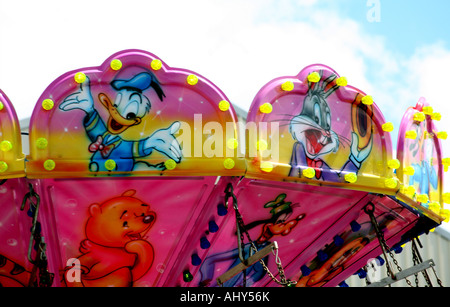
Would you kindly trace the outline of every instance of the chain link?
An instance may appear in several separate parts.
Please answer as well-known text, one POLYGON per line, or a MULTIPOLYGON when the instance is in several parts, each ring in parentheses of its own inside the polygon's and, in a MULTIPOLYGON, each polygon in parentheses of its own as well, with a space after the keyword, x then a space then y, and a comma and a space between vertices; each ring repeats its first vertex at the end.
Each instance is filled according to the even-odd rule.
MULTIPOLYGON (((244 248, 244 243, 245 239, 244 232, 249 242, 252 252, 256 253, 258 250, 255 244, 245 226, 242 216, 239 211, 237 203, 237 199, 233 192, 233 188, 230 183, 225 190, 225 202, 227 205, 229 197, 233 197, 233 207, 235 211, 236 218, 238 230, 238 233, 240 233, 240 242, 241 250, 245 249, 244 248)), ((288 287, 296 284, 296 281, 291 281, 286 279, 281 261, 278 254, 278 247, 273 252, 275 256, 275 262, 277 266, 278 272, 281 280, 277 279, 270 270, 265 263, 263 259, 260 259, 259 261, 265 271, 274 282, 282 286, 288 287)), ((246 274, 244 269, 244 288, 246 284, 246 274)))
MULTIPOLYGON (((386 253, 392 258, 392 261, 396 267, 398 272, 402 272, 402 269, 395 258, 390 247, 388 245, 384 237, 384 233, 379 229, 379 226, 374 215, 375 205, 371 203, 369 203, 364 210, 369 216, 372 224, 374 228, 380 244, 380 248, 382 249, 383 254, 386 261, 387 275, 395 280, 395 275, 392 270, 389 263, 386 253)), ((413 287, 410 281, 406 278, 404 278, 409 287, 413 287)))
POLYGON ((34 191, 33 186, 29 183, 29 192, 25 195, 20 209, 24 210, 26 203, 29 203, 29 214, 32 219, 31 235, 28 250, 28 259, 34 266, 32 277, 29 284, 41 287, 49 287, 53 282, 54 274, 48 271, 48 265, 46 253, 46 246, 44 239, 41 235, 41 226, 37 219, 39 210, 40 198, 38 194, 34 191), (36 251, 35 259, 31 257, 33 246, 36 251), (35 274, 36 270, 39 270, 39 278, 35 281, 35 274))

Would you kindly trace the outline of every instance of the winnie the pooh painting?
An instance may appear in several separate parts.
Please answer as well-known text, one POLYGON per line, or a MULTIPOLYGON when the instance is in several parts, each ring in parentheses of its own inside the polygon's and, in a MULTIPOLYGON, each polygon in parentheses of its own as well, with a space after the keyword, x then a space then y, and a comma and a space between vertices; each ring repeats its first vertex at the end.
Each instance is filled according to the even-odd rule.
POLYGON ((156 221, 156 213, 150 210, 150 205, 135 197, 135 190, 127 190, 120 196, 109 199, 101 204, 93 203, 89 208, 89 217, 85 225, 85 239, 81 242, 79 250, 81 254, 75 259, 81 273, 81 280, 77 281, 67 277, 74 265, 66 267, 64 275, 64 283, 70 287, 108 287, 112 286, 125 287, 132 287, 134 282, 146 274, 153 264, 154 256, 153 246, 146 240, 145 235, 156 221))

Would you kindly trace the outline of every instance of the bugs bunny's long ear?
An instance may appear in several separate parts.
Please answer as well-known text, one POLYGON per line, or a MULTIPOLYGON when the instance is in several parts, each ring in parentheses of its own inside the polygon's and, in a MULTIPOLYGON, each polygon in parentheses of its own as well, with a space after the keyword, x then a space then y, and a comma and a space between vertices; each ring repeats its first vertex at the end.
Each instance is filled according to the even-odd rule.
POLYGON ((326 98, 328 97, 340 87, 336 84, 337 76, 336 74, 331 74, 327 79, 323 81, 323 85, 324 97, 326 98), (326 89, 328 85, 333 84, 331 83, 335 83, 330 88, 326 89))

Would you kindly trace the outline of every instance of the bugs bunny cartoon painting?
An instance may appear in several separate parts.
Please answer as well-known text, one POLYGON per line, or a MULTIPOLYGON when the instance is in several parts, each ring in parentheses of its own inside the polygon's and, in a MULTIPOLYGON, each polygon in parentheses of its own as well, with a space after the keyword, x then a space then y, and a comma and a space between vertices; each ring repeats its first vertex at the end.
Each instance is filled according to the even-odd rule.
POLYGON ((347 161, 340 170, 331 169, 322 158, 326 154, 338 152, 341 143, 349 142, 346 138, 337 134, 332 128, 332 116, 330 107, 327 100, 328 97, 340 87, 336 83, 337 75, 333 74, 323 79, 323 70, 319 71, 320 78, 319 82, 309 82, 307 94, 304 99, 301 113, 291 119, 289 128, 291 134, 296 142, 294 144, 290 163, 291 167, 289 176, 296 177, 302 177, 302 170, 308 167, 315 170, 315 178, 321 180, 335 182, 339 181, 342 173, 357 173, 365 159, 368 157, 372 149, 373 137, 371 136, 369 143, 363 149, 358 148, 359 136, 355 132, 351 131, 351 137, 350 154, 347 161))

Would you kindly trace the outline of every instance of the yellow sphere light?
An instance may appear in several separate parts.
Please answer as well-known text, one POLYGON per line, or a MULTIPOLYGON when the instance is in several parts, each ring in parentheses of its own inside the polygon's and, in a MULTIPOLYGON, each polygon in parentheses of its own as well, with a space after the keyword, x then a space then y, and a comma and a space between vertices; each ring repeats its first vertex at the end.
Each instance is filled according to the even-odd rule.
POLYGON ((166 168, 166 169, 171 170, 172 170, 176 168, 176 163, 173 159, 169 159, 165 161, 164 164, 166 168))
POLYGON ((288 81, 284 82, 281 86, 282 90, 285 91, 292 91, 294 88, 294 83, 291 81, 288 81))
POLYGON ((349 173, 344 176, 345 181, 347 181, 349 183, 355 183, 357 180, 357 175, 354 173, 349 173))
POLYGON ((265 113, 267 114, 272 112, 273 108, 273 107, 270 103, 266 102, 267 103, 262 104, 259 109, 261 113, 265 113))
POLYGON ((315 177, 315 170, 312 168, 307 168, 303 170, 302 173, 304 177, 311 179, 315 177))
POLYGON ((0 149, 4 152, 10 151, 11 150, 13 146, 11 142, 6 140, 5 140, 0 143, 0 149))
POLYGON ((220 110, 226 112, 224 111, 228 111, 230 107, 230 103, 227 101, 223 100, 219 102, 219 108, 220 110))
POLYGON ((320 77, 321 78, 319 73, 317 72, 313 72, 309 74, 307 78, 309 82, 316 83, 320 81, 320 77))
POLYGON ((54 161, 50 159, 48 160, 46 160, 43 165, 44 167, 44 169, 48 170, 46 171, 51 171, 55 169, 56 165, 55 161, 54 161))
POLYGON ((198 82, 198 77, 195 75, 192 74, 188 76, 187 79, 187 83, 190 85, 196 85, 198 82))
POLYGON ((411 139, 415 139, 417 138, 417 134, 416 131, 412 130, 408 131, 406 131, 405 134, 405 138, 411 139))
POLYGON ((86 76, 83 72, 79 72, 75 74, 74 78, 75 82, 80 84, 84 82, 85 82, 87 77, 86 76))
POLYGON ((42 105, 43 109, 48 111, 52 109, 53 109, 54 105, 54 103, 52 99, 45 99, 44 101, 43 99, 42 105))
POLYGON ((235 166, 235 161, 233 159, 229 158, 227 158, 223 163, 224 167, 227 169, 233 169, 235 166))
POLYGON ((256 144, 257 150, 263 151, 267 149, 268 148, 268 144, 267 141, 263 140, 258 140, 256 144))
POLYGON ((235 138, 231 138, 227 140, 227 147, 230 149, 236 149, 238 146, 238 142, 235 138))
POLYGON ((394 129, 394 125, 390 122, 388 122, 382 125, 382 130, 386 132, 392 132, 394 129))
POLYGON ((425 106, 422 108, 422 112, 427 115, 432 115, 434 111, 432 107, 430 106, 425 106))
POLYGON ((428 195, 424 194, 420 194, 415 197, 417 197, 417 201, 421 203, 428 203, 429 200, 428 195))
POLYGON ((423 122, 425 119, 425 114, 421 112, 418 112, 413 115, 413 119, 414 121, 423 122))
POLYGON ((400 166, 400 161, 397 159, 392 159, 387 162, 388 167, 392 169, 398 169, 400 166))
POLYGON ((8 168, 8 166, 6 162, 2 161, 0 161, 0 173, 6 172, 8 168))
POLYGON ((267 173, 272 171, 274 167, 272 162, 267 161, 265 161, 261 163, 260 167, 263 172, 267 172, 267 173))
POLYGON ((413 176, 415 174, 415 170, 414 167, 410 166, 406 167, 403 170, 404 174, 408 175, 409 176, 413 176))
POLYGON ((373 96, 368 95, 366 96, 364 96, 361 101, 363 104, 367 105, 371 105, 375 102, 374 101, 372 97, 373 96))
POLYGON ((397 187, 398 185, 398 181, 396 179, 392 178, 387 178, 389 179, 385 179, 385 186, 388 188, 393 189, 397 187))
POLYGON ((448 136, 447 132, 443 131, 437 133, 437 137, 438 139, 442 139, 446 140, 448 136))
POLYGON ((116 71, 121 69, 122 67, 122 62, 120 60, 116 59, 115 59, 111 61, 110 65, 111 69, 116 70, 116 71))
POLYGON ((152 60, 150 65, 152 69, 156 71, 160 69, 161 69, 162 65, 162 62, 159 60, 157 59, 153 59, 155 60, 152 60))
POLYGON ((44 149, 48 146, 48 142, 46 138, 38 138, 36 141, 36 147, 39 149, 44 149))
POLYGON ((104 164, 106 169, 110 171, 114 170, 116 167, 116 162, 114 160, 110 159, 106 160, 104 164))
POLYGON ((348 81, 347 81, 346 77, 341 77, 336 80, 336 84, 339 86, 344 86, 344 87, 348 85, 348 81))

